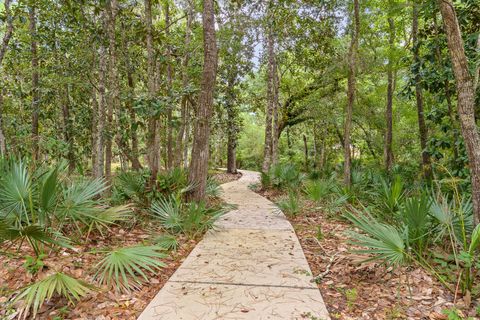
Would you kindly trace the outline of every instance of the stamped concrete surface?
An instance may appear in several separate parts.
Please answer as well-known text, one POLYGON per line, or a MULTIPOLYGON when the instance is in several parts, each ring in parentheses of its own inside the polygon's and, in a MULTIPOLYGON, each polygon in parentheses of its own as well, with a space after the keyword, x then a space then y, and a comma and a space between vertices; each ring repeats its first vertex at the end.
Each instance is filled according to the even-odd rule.
POLYGON ((313 320, 330 319, 321 295, 315 284, 311 282, 311 272, 301 247, 292 227, 285 217, 270 201, 250 190, 249 185, 258 181, 259 176, 257 172, 242 171, 242 177, 238 180, 222 185, 224 200, 237 208, 225 214, 216 224, 216 228, 206 234, 204 238, 194 249, 142 313, 138 320, 173 320, 250 319, 254 320, 273 319, 300 319, 313 320))

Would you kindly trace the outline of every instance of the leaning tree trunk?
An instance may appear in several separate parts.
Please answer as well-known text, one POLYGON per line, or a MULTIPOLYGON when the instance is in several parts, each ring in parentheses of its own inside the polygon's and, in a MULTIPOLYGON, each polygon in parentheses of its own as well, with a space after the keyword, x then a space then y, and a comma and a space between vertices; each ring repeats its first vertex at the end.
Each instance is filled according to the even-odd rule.
POLYGON ((420 141, 422 160, 422 167, 424 176, 427 180, 431 179, 432 172, 431 171, 431 162, 430 157, 427 151, 427 146, 428 132, 425 120, 423 101, 423 92, 421 83, 420 68, 419 50, 418 31, 418 6, 414 1, 413 6, 412 33, 413 47, 413 55, 414 63, 417 69, 415 73, 415 82, 416 100, 417 110, 420 141))
POLYGON ((214 6, 214 0, 203 0, 203 13, 202 17, 203 21, 204 51, 204 61, 201 85, 201 91, 199 96, 194 133, 194 138, 191 158, 192 160, 189 171, 189 182, 195 186, 189 194, 189 199, 198 201, 204 199, 207 179, 209 154, 210 120, 213 110, 213 97, 216 78, 217 66, 217 49, 215 31, 214 6))
POLYGON ((469 72, 469 65, 465 54, 463 41, 455 10, 450 0, 439 0, 440 10, 443 18, 447 41, 456 81, 458 106, 458 110, 462 133, 464 139, 469 160, 472 188, 472 197, 474 210, 474 219, 476 224, 480 223, 480 139, 475 120, 475 94, 474 81, 469 72))
POLYGON ((31 127, 32 149, 32 158, 34 162, 39 161, 39 114, 40 102, 39 79, 39 65, 37 49, 37 38, 36 15, 36 8, 33 6, 29 6, 29 28, 31 39, 31 56, 32 78, 32 87, 31 91, 32 99, 32 123, 31 127))
POLYGON ((392 167, 393 163, 393 152, 392 148, 393 134, 393 105, 394 83, 394 72, 393 53, 395 42, 395 27, 393 18, 388 18, 389 30, 389 43, 390 51, 387 74, 387 101, 385 117, 386 121, 386 130, 384 148, 384 155, 385 167, 386 171, 390 171, 392 167))
POLYGON ((359 7, 358 0, 354 0, 354 25, 352 37, 349 52, 349 64, 348 81, 347 104, 344 128, 343 144, 344 146, 344 186, 351 186, 351 150, 350 146, 351 142, 351 133, 353 109, 356 91, 356 65, 358 45, 359 30, 360 26, 359 7))
POLYGON ((272 20, 270 19, 268 28, 267 41, 268 69, 267 92, 267 106, 266 111, 265 132, 264 158, 262 167, 262 171, 266 172, 270 169, 272 157, 273 143, 273 132, 272 119, 274 111, 275 105, 274 97, 275 93, 274 85, 275 77, 275 60, 273 28, 272 24, 272 20))

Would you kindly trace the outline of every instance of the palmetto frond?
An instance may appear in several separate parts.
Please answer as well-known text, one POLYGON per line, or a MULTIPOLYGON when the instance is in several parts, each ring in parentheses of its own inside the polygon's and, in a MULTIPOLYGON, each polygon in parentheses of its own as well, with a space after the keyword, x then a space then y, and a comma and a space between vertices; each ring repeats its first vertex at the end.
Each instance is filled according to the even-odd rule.
POLYGON ((107 285, 109 287, 114 286, 118 289, 128 291, 141 285, 143 282, 149 280, 145 272, 153 272, 165 266, 163 262, 158 260, 167 256, 161 252, 164 248, 157 246, 135 246, 133 247, 118 248, 109 252, 96 266, 97 272, 95 276, 99 283, 107 285))
POLYGON ((374 260, 382 260, 385 264, 396 266, 405 263, 408 259, 407 247, 405 243, 405 235, 394 227, 390 225, 384 224, 379 222, 366 211, 361 212, 357 211, 355 213, 347 212, 344 216, 365 234, 355 232, 351 232, 350 235, 353 244, 366 248, 367 249, 354 250, 359 253, 372 255, 372 257, 367 259, 367 261, 374 260))
POLYGON ((158 217, 162 225, 167 229, 171 230, 175 232, 180 232, 182 229, 181 203, 180 199, 173 196, 168 197, 163 197, 156 201, 152 203, 151 210, 156 217, 158 217))
POLYGON ((20 312, 19 318, 26 318, 30 309, 32 313, 30 318, 34 319, 39 309, 46 300, 49 300, 56 294, 66 298, 69 302, 73 303, 92 290, 94 288, 85 282, 71 277, 58 271, 57 273, 53 274, 22 289, 14 301, 24 300, 20 312))

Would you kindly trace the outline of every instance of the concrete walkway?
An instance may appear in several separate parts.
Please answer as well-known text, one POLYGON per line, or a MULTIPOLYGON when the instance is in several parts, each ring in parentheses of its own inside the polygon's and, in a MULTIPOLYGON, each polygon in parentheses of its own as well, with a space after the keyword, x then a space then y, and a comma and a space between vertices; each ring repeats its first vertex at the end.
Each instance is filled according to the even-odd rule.
POLYGON ((271 202, 250 190, 247 186, 258 181, 258 173, 242 171, 243 175, 239 180, 222 185, 224 201, 237 205, 237 210, 232 210, 216 223, 217 229, 206 234, 204 238, 194 249, 179 268, 141 314, 138 320, 180 320, 243 319, 261 320, 266 319, 302 319, 313 320, 330 319, 321 295, 315 284, 310 282, 312 278, 310 269, 298 240, 291 225, 271 202))

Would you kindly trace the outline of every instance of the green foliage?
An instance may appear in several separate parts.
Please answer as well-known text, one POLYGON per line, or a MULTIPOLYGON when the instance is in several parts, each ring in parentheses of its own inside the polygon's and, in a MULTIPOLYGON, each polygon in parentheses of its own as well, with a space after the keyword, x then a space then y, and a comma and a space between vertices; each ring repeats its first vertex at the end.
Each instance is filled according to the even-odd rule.
POLYGON ((207 179, 206 190, 206 195, 210 197, 219 197, 221 193, 221 188, 219 184, 214 178, 210 177, 207 179))
POLYGON ((388 220, 400 210, 405 194, 402 177, 396 175, 390 183, 384 179, 381 180, 381 187, 378 194, 381 200, 380 205, 381 216, 388 220))
POLYGON ((315 180, 313 181, 309 181, 305 184, 304 191, 308 198, 316 202, 319 202, 324 199, 332 193, 335 186, 334 180, 315 180))
POLYGON ((398 266, 406 263, 409 259, 408 249, 405 237, 405 233, 398 230, 393 226, 377 221, 366 209, 362 212, 355 210, 355 213, 348 212, 344 214, 345 218, 349 220, 356 227, 366 234, 362 234, 351 230, 350 235, 353 245, 357 245, 366 248, 355 251, 359 253, 373 255, 365 261, 380 260, 389 265, 398 266))
POLYGON ((147 192, 146 188, 148 181, 148 176, 145 172, 141 171, 124 171, 116 175, 113 182, 113 191, 112 198, 116 203, 120 203, 126 201, 132 201, 138 207, 143 207, 147 202, 146 195, 147 197, 147 192))
POLYGON ((294 216, 298 214, 300 210, 300 202, 299 197, 297 193, 293 191, 290 191, 287 197, 277 202, 277 205, 281 211, 290 216, 294 216))
POLYGON ((95 277, 99 283, 108 287, 115 286, 115 289, 125 291, 138 288, 143 282, 148 281, 147 272, 153 273, 155 270, 159 270, 166 265, 159 260, 167 256, 161 252, 165 248, 158 246, 134 246, 114 249, 106 253, 106 255, 96 266, 97 271, 95 277))
POLYGON ((164 228, 174 233, 183 233, 190 237, 194 237, 199 234, 201 234, 213 226, 214 222, 225 213, 222 208, 207 208, 204 202, 194 203, 182 203, 180 199, 172 196, 168 198, 162 198, 152 203, 151 210, 152 214, 157 217, 164 228))
POLYGON ((174 235, 165 234, 155 238, 153 242, 158 246, 163 248, 166 250, 171 250, 175 251, 179 248, 178 247, 179 244, 177 239, 174 235))
POLYGON ((37 257, 27 256, 25 257, 25 261, 23 265, 24 267, 27 271, 28 272, 33 275, 37 273, 38 271, 42 270, 45 265, 43 261, 47 256, 46 254, 41 254, 37 257))
POLYGON ((71 277, 61 272, 57 272, 20 290, 19 294, 16 296, 15 301, 23 301, 18 317, 26 319, 30 310, 31 310, 31 318, 35 318, 38 311, 45 301, 50 300, 55 294, 66 298, 70 303, 74 303, 93 289, 92 286, 80 280, 71 277))
POLYGON ((291 190, 298 188, 301 184, 305 177, 296 167, 295 165, 289 164, 277 164, 270 169, 269 173, 271 185, 278 189, 285 188, 291 190))
POLYGON ((24 163, 13 161, 3 168, 4 172, 0 181, 0 242, 7 241, 11 242, 27 240, 37 255, 41 254, 43 245, 68 247, 69 240, 65 235, 73 225, 76 229, 79 236, 86 235, 86 238, 94 230, 101 232, 116 222, 124 220, 130 215, 128 206, 109 208, 98 198, 107 187, 102 180, 68 180, 64 174, 65 167, 61 164, 51 169, 41 167, 30 173, 24 163))
POLYGON ((429 240, 432 236, 431 231, 431 226, 429 213, 431 200, 427 195, 423 194, 420 196, 406 199, 403 207, 400 212, 400 219, 405 227, 407 228, 409 246, 413 246, 421 256, 429 242, 429 240))

